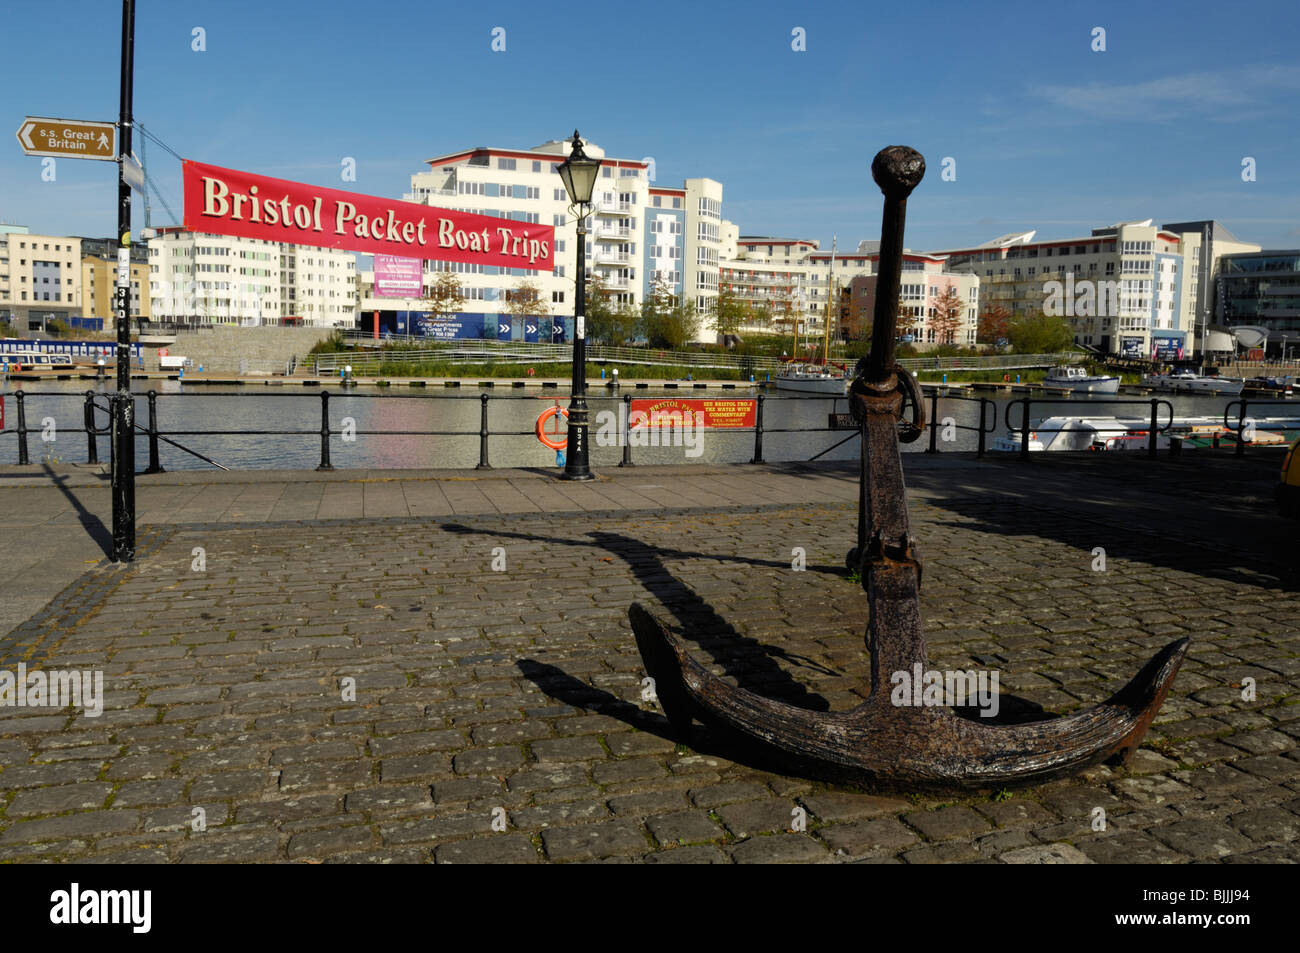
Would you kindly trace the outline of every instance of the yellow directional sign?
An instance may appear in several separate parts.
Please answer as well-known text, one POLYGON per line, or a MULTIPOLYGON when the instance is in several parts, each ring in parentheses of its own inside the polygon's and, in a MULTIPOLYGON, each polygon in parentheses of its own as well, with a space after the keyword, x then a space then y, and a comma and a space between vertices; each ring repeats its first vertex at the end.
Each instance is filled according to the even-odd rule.
POLYGON ((47 156, 117 161, 116 126, 110 122, 85 121, 35 117, 28 117, 15 134, 27 156, 47 156))

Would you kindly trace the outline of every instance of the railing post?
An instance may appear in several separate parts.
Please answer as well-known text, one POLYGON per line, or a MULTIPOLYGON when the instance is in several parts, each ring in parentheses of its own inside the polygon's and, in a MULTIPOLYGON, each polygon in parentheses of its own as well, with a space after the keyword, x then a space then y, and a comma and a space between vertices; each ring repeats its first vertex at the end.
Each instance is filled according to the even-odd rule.
POLYGON ((15 392, 18 421, 17 432, 19 448, 18 465, 26 465, 30 464, 27 441, 27 430, 24 397, 24 392, 20 389, 15 392))
POLYGON ((489 396, 481 393, 480 452, 480 460, 476 467, 477 470, 491 469, 488 456, 488 440, 489 436, 488 423, 488 406, 489 396))
MULTIPOLYGON (((985 409, 987 398, 980 397, 978 438, 977 447, 977 458, 981 458, 985 454, 986 446, 986 432, 983 423, 986 418, 985 409)), ((995 409, 995 420, 996 418, 996 407, 995 409)))
POLYGON ((322 418, 321 433, 321 461, 316 471, 330 471, 335 470, 330 461, 330 452, 329 439, 330 435, 328 406, 329 394, 326 390, 320 393, 322 418))
POLYGON ((764 462, 763 457, 763 447, 762 443, 764 407, 765 395, 760 393, 757 397, 755 432, 755 443, 754 456, 750 463, 761 464, 764 462))
POLYGON ((94 391, 87 390, 84 395, 83 412, 84 428, 87 435, 87 464, 98 464, 97 445, 97 436, 95 428, 93 399, 94 391))
POLYGON ((1153 458, 1157 455, 1158 421, 1158 413, 1159 399, 1151 398, 1151 411, 1148 450, 1149 457, 1153 458))
POLYGON ((1030 425, 1030 398, 1021 398, 1023 416, 1021 430, 1020 458, 1023 460, 1028 460, 1030 451, 1029 447, 1030 425))
POLYGON ((632 397, 629 393, 623 396, 624 408, 624 419, 622 432, 623 452, 619 467, 629 467, 634 466, 631 455, 630 436, 631 425, 630 420, 630 408, 632 397))
POLYGON ((1243 397, 1240 402, 1239 415, 1237 433, 1237 444, 1233 455, 1240 457, 1244 456, 1245 444, 1245 422, 1248 416, 1248 411, 1247 409, 1248 401, 1243 397))
POLYGON ((929 444, 927 452, 932 454, 937 452, 937 415, 938 393, 937 388, 930 396, 931 402, 929 444))
POLYGON ((156 402, 157 392, 151 389, 148 393, 149 433, 149 464, 144 474, 165 472, 159 461, 158 434, 157 407, 156 402))

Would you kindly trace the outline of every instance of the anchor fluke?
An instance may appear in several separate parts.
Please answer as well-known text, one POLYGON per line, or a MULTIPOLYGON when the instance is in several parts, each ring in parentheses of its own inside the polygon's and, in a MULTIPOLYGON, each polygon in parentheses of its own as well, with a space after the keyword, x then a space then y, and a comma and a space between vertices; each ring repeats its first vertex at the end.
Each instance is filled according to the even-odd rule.
POLYGON ((999 725, 958 716, 950 708, 897 706, 888 692, 874 691, 862 704, 846 712, 826 713, 799 708, 731 685, 692 658, 681 641, 661 619, 635 603, 628 613, 648 673, 654 678, 659 699, 677 737, 686 740, 693 719, 743 735, 780 761, 814 777, 855 784, 905 786, 909 789, 989 789, 1044 781, 1107 760, 1125 761, 1140 744, 1176 675, 1190 640, 1174 641, 1153 658, 1127 685, 1105 702, 1064 717, 1016 725, 999 725))

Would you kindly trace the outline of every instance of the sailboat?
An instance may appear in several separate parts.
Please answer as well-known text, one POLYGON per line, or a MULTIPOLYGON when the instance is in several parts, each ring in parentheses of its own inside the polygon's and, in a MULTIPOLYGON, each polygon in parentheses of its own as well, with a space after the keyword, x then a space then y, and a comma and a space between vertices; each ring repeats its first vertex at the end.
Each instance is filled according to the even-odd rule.
MULTIPOLYGON (((833 243, 828 284, 829 293, 824 322, 825 332, 822 362, 799 362, 793 360, 783 365, 773 378, 776 388, 790 391, 837 396, 844 396, 847 392, 850 379, 843 369, 829 364, 829 347, 831 308, 835 298, 834 267, 836 248, 836 240, 833 236, 833 243)), ((798 316, 795 320, 795 352, 798 348, 798 316)), ((802 313, 802 300, 798 311, 802 313)))

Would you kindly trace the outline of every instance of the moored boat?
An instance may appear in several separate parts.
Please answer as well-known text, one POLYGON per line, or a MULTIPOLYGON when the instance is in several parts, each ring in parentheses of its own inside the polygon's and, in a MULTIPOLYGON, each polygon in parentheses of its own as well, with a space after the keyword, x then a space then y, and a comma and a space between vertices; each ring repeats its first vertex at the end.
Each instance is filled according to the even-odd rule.
POLYGON ((1114 376, 1089 374, 1083 367, 1060 365, 1050 369, 1043 382, 1043 387, 1050 391, 1102 394, 1117 394, 1121 378, 1114 376))
POLYGON ((849 381, 848 375, 834 367, 825 365, 791 363, 783 366, 773 377, 773 382, 778 389, 800 392, 842 396, 847 392, 849 381))
POLYGON ((1245 384, 1243 379, 1212 376, 1204 377, 1190 370, 1183 369, 1164 374, 1154 374, 1144 375, 1141 380, 1142 385, 1158 391, 1177 393, 1206 394, 1233 396, 1239 396, 1245 384))

